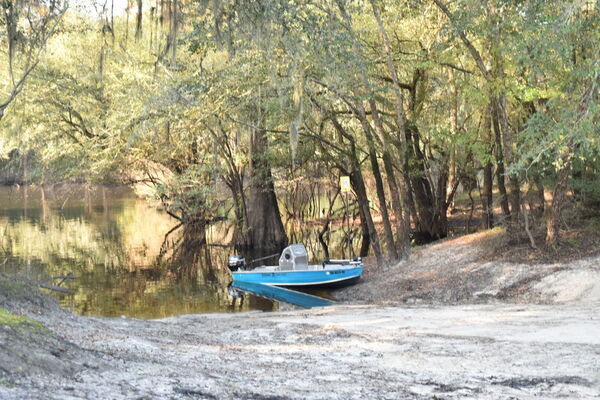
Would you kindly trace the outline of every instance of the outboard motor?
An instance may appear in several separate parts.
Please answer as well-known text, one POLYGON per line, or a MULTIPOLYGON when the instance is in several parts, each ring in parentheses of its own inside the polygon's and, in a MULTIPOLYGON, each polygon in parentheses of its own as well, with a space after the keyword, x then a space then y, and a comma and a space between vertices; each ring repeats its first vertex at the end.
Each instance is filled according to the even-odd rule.
POLYGON ((244 270, 245 268, 245 261, 244 257, 235 255, 233 256, 229 256, 228 261, 228 268, 233 272, 240 270, 244 270))

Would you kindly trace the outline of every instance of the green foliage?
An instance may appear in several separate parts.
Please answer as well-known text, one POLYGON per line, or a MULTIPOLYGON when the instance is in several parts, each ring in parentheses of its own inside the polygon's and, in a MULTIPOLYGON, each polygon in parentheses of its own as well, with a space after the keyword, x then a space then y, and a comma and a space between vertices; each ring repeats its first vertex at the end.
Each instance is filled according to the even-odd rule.
POLYGON ((531 5, 525 8, 522 28, 524 33, 515 44, 520 54, 515 63, 522 71, 522 83, 516 93, 522 102, 529 102, 535 105, 536 110, 526 122, 519 149, 519 158, 513 167, 514 170, 527 170, 535 165, 550 175, 562 167, 567 155, 577 159, 574 176, 579 176, 588 169, 597 171, 600 148, 598 89, 600 74, 599 44, 600 38, 600 25, 598 21, 598 11, 584 8, 585 4, 574 4, 564 7, 548 4, 531 5))
POLYGON ((208 219, 216 215, 218 208, 214 185, 211 181, 211 175, 214 171, 209 164, 191 165, 182 173, 157 185, 157 197, 168 205, 169 212, 181 216, 182 219, 189 220, 200 218, 208 219))
MULTIPOLYGON (((406 168, 398 154, 399 131, 394 114, 395 89, 386 64, 386 53, 370 1, 341 0, 321 2, 294 0, 261 0, 249 2, 227 1, 183 1, 175 33, 168 9, 145 13, 142 38, 134 39, 133 19, 123 15, 92 15, 71 10, 65 15, 55 36, 49 41, 27 86, 0 125, 0 156, 7 158, 12 149, 19 149, 19 164, 28 153, 28 179, 35 182, 119 180, 150 183, 169 211, 181 218, 214 217, 230 209, 232 200, 226 189, 241 181, 242 189, 249 170, 252 132, 264 128, 269 138, 268 157, 277 187, 286 191, 304 179, 315 182, 351 168, 348 156, 354 147, 365 170, 368 146, 357 110, 364 105, 369 125, 376 132, 367 100, 375 100, 385 132, 374 135, 377 155, 391 151, 397 171, 406 168), (348 135, 341 135, 332 122, 333 115, 348 135), (168 55, 176 45, 176 57, 168 55)), ((594 183, 600 167, 597 90, 599 27, 598 9, 586 6, 586 2, 459 1, 450 3, 455 20, 451 21, 431 3, 419 1, 403 2, 375 1, 391 40, 391 53, 399 76, 408 126, 419 132, 414 145, 423 155, 421 160, 408 160, 410 171, 438 186, 437 177, 452 165, 473 176, 488 162, 495 162, 498 150, 493 133, 485 124, 491 95, 505 94, 515 156, 508 172, 525 179, 534 171, 551 180, 569 148, 574 148, 576 186, 593 198, 598 192, 594 183), (481 54, 493 77, 485 79, 456 33, 463 30, 481 54), (592 84, 596 91, 584 102, 581 97, 592 84), (426 166, 416 172, 419 161, 426 166)), ((10 86, 5 73, 0 88, 10 86)))

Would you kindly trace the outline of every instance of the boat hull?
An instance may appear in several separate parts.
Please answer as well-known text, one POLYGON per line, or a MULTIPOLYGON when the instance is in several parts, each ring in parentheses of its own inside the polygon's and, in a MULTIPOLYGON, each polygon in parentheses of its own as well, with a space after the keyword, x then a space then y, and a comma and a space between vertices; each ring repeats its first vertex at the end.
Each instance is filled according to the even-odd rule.
POLYGON ((274 300, 281 301, 298 306, 306 308, 321 307, 332 305, 335 303, 331 300, 308 294, 276 286, 239 281, 235 281, 232 286, 235 288, 263 297, 274 300))
POLYGON ((358 281, 363 272, 363 267, 355 267, 351 268, 346 268, 323 270, 291 271, 258 271, 260 272, 249 271, 233 272, 233 282, 244 282, 257 283, 265 285, 278 286, 290 288, 298 288, 302 287, 311 288, 332 288, 352 285, 358 281))

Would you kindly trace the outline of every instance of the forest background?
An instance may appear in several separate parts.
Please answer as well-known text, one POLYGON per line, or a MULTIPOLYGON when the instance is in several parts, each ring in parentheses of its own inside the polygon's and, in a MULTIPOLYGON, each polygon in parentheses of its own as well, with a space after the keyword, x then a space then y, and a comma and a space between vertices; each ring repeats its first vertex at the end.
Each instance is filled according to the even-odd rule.
POLYGON ((600 140, 598 94, 600 63, 599 5, 597 1, 441 0, 256 0, 127 0, 124 5, 108 0, 68 3, 63 0, 0 0, 0 173, 3 183, 45 186, 68 182, 91 184, 115 182, 146 186, 178 224, 177 256, 197 258, 211 223, 228 219, 235 228, 232 244, 256 258, 279 250, 290 241, 290 224, 312 224, 327 256, 330 230, 344 219, 356 227, 355 234, 360 237, 360 255, 373 254, 380 265, 409 257, 411 244, 444 238, 453 232, 453 216, 459 204, 467 204, 468 224, 484 230, 502 226, 509 241, 545 251, 558 248, 579 220, 596 232, 600 201, 600 140), (339 176, 350 176, 351 196, 340 192, 339 176))

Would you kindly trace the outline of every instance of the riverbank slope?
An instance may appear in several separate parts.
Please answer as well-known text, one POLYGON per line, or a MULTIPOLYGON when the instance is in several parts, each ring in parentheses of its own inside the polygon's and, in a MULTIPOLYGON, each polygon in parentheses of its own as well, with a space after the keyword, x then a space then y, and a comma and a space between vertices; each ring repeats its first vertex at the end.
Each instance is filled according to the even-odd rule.
POLYGON ((39 293, 27 283, 1 276, 0 307, 10 312, 12 324, 0 323, 0 399, 78 399, 82 398, 147 399, 335 399, 574 398, 600 398, 600 335, 600 317, 596 274, 600 265, 598 257, 556 264, 528 264, 486 259, 482 236, 472 235, 420 248, 411 261, 383 271, 370 269, 363 282, 338 294, 350 302, 327 308, 268 313, 186 315, 162 320, 142 320, 126 318, 86 318, 63 311, 50 297, 39 293))
POLYGON ((510 247, 500 247, 497 243, 503 240, 504 233, 500 228, 444 240, 416 249, 409 260, 384 269, 368 266, 362 284, 339 291, 336 295, 337 299, 365 304, 477 304, 501 301, 509 303, 544 304, 553 304, 569 302, 600 302, 600 245, 595 251, 587 250, 587 257, 542 263, 536 258, 515 257, 514 253, 520 250, 510 247))

